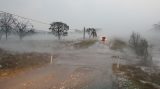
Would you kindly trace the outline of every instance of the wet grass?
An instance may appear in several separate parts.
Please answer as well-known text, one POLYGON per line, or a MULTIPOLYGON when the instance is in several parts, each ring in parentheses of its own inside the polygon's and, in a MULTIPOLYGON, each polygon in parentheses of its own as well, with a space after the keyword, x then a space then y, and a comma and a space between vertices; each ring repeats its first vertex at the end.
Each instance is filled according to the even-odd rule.
POLYGON ((113 39, 110 44, 111 44, 110 47, 110 49, 114 50, 121 49, 127 46, 127 45, 123 40, 119 39, 113 39))
POLYGON ((79 42, 74 44, 74 47, 77 48, 87 48, 91 46, 97 42, 97 40, 83 40, 79 42))
POLYGON ((134 65, 120 65, 120 68, 118 69, 116 68, 116 64, 114 64, 112 68, 113 68, 113 72, 116 74, 120 73, 124 73, 123 77, 124 76, 126 76, 130 81, 131 79, 132 83, 140 89, 159 89, 160 83, 160 73, 155 73, 157 72, 152 73, 148 73, 142 70, 141 69, 141 68, 133 66, 134 65))
POLYGON ((0 77, 4 76, 8 76, 17 72, 20 72, 22 70, 35 67, 41 66, 46 64, 50 62, 50 55, 48 54, 42 53, 44 54, 40 53, 13 53, 0 49, 0 77))

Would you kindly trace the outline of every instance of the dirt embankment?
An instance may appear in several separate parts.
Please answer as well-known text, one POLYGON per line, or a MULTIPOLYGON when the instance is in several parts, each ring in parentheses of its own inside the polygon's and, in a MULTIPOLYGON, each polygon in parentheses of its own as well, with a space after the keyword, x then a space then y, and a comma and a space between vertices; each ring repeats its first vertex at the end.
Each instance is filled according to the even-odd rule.
MULTIPOLYGON (((40 53, 14 53, 0 49, 0 77, 5 77, 15 75, 13 74, 18 73, 24 71, 24 70, 33 68, 44 65, 50 62, 50 54, 40 53)), ((54 57, 56 57, 55 55, 54 57)))

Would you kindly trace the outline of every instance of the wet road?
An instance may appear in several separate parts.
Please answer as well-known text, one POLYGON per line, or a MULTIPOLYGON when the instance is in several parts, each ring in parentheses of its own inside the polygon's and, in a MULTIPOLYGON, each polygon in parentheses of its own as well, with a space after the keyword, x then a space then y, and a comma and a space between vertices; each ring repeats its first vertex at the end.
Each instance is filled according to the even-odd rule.
POLYGON ((10 78, 6 79, 0 79, 0 89, 112 89, 112 62, 111 57, 113 53, 114 52, 110 51, 108 47, 100 44, 99 45, 95 45, 87 49, 67 50, 63 50, 56 52, 60 55, 55 59, 54 58, 53 63, 43 67, 24 72, 15 76, 15 77, 10 78))

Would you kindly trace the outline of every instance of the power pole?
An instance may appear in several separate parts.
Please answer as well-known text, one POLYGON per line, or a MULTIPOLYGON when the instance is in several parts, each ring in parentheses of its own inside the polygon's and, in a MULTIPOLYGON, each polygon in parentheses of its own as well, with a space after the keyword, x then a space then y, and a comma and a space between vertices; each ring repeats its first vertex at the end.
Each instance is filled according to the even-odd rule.
POLYGON ((86 30, 85 32, 85 26, 84 28, 83 39, 84 41, 85 39, 85 34, 86 30))

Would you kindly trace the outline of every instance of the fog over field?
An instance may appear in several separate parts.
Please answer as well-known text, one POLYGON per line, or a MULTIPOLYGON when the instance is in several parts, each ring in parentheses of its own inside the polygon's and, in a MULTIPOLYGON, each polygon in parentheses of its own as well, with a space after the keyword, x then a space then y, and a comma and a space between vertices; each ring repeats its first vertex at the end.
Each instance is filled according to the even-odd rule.
POLYGON ((133 31, 143 33, 141 34, 147 35, 151 37, 152 35, 150 31, 153 27, 153 24, 160 22, 160 17, 159 19, 160 14, 159 10, 160 10, 159 0, 133 0, 125 0, 121 1, 115 0, 82 0, 78 1, 72 0, 33 0, 16 0, 12 1, 6 0, 0 0, 0 10, 26 17, 36 20, 40 21, 41 22, 37 22, 31 21, 31 22, 34 26, 35 29, 39 30, 48 31, 48 27, 49 28, 51 23, 56 21, 60 21, 64 22, 68 24, 72 30, 76 29, 83 30, 84 27, 92 27, 100 29, 99 35, 114 36, 130 36, 130 35, 133 31), (44 23, 39 23, 42 22, 44 23))
MULTIPOLYGON (((81 33, 73 31, 72 32, 70 31, 68 36, 61 38, 63 39, 59 42, 57 38, 52 34, 48 34, 48 32, 43 32, 37 33, 33 35, 24 37, 24 39, 20 41, 18 37, 14 35, 10 35, 7 40, 6 41, 4 36, 0 42, 0 47, 10 51, 17 52, 33 52, 50 53, 57 53, 58 51, 71 50, 72 50, 72 47, 73 44, 77 42, 78 41, 83 39, 83 34, 84 33, 80 32, 81 33), (66 44, 67 44, 71 45, 71 47, 66 47, 66 44), (68 41, 69 43, 63 44, 63 42, 67 42, 68 41)), ((150 46, 153 46, 150 52, 151 52, 153 56, 153 61, 154 59, 155 63, 160 63, 159 57, 160 51, 160 45, 159 32, 154 31, 150 30, 143 33, 140 33, 142 37, 146 38, 148 41, 150 46)), ((117 38, 123 40, 128 44, 129 38, 131 34, 125 35, 119 35, 113 34, 111 35, 104 35, 106 36, 108 40, 107 42, 108 42, 113 39, 117 38)), ((100 33, 104 33, 101 30, 97 32, 100 33)), ((100 35, 98 35, 98 39, 100 39, 100 35)), ((88 38, 87 34, 86 37, 87 38, 88 38)), ((95 49, 96 51, 96 48, 95 49)))
POLYGON ((160 87, 160 14, 160 0, 0 0, 0 89, 159 89, 160 87))

